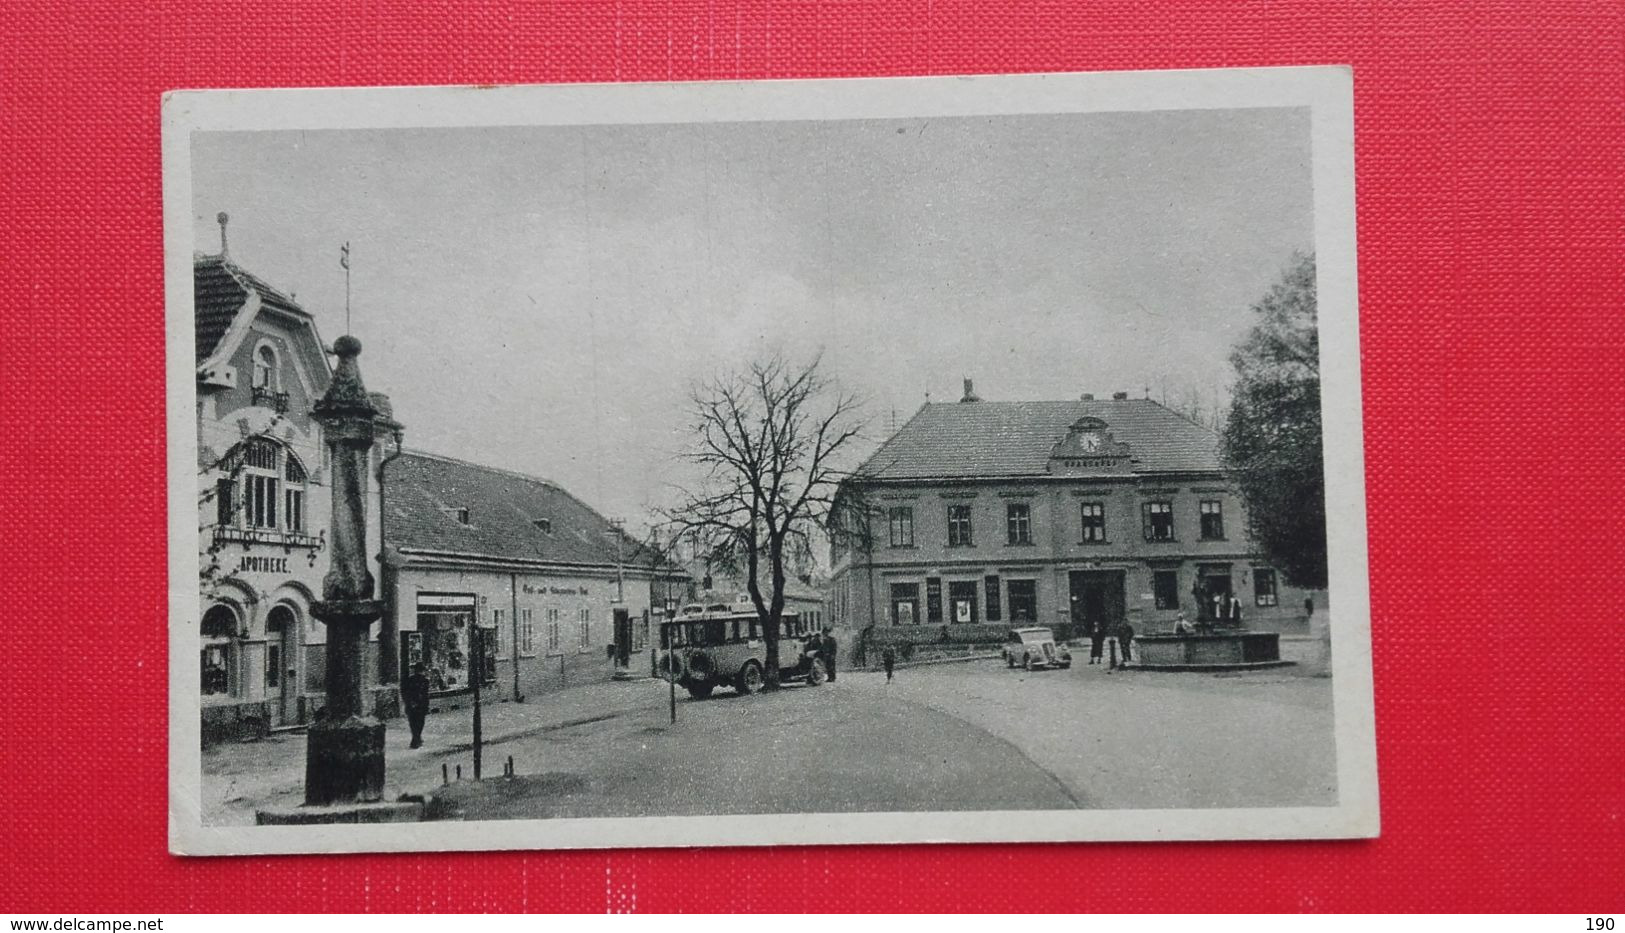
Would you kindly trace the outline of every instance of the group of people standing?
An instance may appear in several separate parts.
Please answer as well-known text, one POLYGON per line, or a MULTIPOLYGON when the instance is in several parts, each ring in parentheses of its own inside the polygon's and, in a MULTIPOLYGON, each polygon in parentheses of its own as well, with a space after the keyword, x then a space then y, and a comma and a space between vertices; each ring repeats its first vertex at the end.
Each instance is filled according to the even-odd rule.
POLYGON ((1107 620, 1101 619, 1090 624, 1088 632, 1090 640, 1090 653, 1089 664, 1105 663, 1102 659, 1107 640, 1113 637, 1116 641, 1117 651, 1113 659, 1113 666, 1119 666, 1129 663, 1132 659, 1132 645, 1135 635, 1132 625, 1125 619, 1114 625, 1107 620))

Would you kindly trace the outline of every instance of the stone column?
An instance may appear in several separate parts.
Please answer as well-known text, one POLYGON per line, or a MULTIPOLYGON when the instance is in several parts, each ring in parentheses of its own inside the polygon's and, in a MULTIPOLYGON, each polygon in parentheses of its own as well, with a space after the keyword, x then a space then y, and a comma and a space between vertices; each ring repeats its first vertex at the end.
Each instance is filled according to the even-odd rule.
POLYGON ((330 486, 332 517, 329 533, 330 568, 324 578, 322 600, 312 607, 312 614, 327 626, 326 705, 323 717, 308 729, 305 804, 322 805, 379 801, 382 795, 385 767, 384 726, 373 714, 365 694, 365 657, 369 626, 383 614, 383 604, 375 595, 375 580, 368 567, 366 531, 368 473, 377 412, 364 388, 356 360, 362 344, 348 334, 335 340, 334 351, 340 360, 326 393, 314 406, 314 418, 323 425, 331 468, 330 486))

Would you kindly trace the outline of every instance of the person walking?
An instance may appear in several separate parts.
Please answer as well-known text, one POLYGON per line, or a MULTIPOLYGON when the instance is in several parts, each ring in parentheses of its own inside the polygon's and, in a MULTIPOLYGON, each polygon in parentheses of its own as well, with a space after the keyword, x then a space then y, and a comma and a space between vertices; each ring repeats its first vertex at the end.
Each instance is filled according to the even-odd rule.
POLYGON ((1102 663, 1104 644, 1107 637, 1107 626, 1105 620, 1099 618, 1090 624, 1089 632, 1090 642, 1090 664, 1098 664, 1102 663))
POLYGON ((828 680, 833 683, 836 679, 837 655, 838 644, 830 630, 826 629, 823 633, 820 645, 820 654, 825 660, 828 680))
POLYGON ((886 675, 886 683, 892 683, 896 658, 894 649, 889 645, 884 648, 882 655, 882 662, 886 675))
POLYGON ((403 682, 401 686, 402 699, 411 734, 410 748, 416 749, 422 746, 422 733, 429 708, 429 681, 422 662, 413 665, 412 672, 403 682))
POLYGON ((1131 645, 1136 633, 1130 623, 1125 619, 1117 627, 1115 633, 1120 654, 1120 666, 1126 666, 1132 659, 1131 645))

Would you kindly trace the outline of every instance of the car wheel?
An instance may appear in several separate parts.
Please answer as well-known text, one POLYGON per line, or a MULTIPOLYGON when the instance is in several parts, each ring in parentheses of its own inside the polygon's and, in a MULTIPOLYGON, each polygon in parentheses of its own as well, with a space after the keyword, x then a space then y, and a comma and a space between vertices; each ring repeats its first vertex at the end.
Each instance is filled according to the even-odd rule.
POLYGON ((710 681, 704 682, 694 682, 686 685, 686 689, 693 698, 698 699, 704 699, 709 697, 713 690, 714 686, 710 681))
POLYGON ((761 666, 756 661, 748 661, 737 677, 736 690, 741 695, 749 695, 762 688, 763 682, 763 674, 761 666))
POLYGON ((1030 656, 1025 656, 1023 660, 1023 669, 1029 672, 1032 670, 1032 660, 1030 656))
POLYGON ((824 683, 827 678, 827 673, 823 662, 818 659, 814 659, 809 662, 809 670, 806 683, 811 686, 818 686, 824 683))
POLYGON ((1003 655, 1008 668, 1012 669, 1016 666, 1015 661, 1013 656, 1007 652, 1003 655))

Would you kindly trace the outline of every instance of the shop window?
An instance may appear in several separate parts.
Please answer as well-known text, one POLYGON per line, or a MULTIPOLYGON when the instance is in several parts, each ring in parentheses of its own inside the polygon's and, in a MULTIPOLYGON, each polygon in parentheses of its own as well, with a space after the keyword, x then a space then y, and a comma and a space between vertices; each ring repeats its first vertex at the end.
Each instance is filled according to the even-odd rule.
POLYGON ((417 630, 421 638, 421 662, 425 665, 431 688, 435 692, 455 692, 470 689, 473 666, 472 653, 475 621, 475 598, 471 595, 419 594, 417 610, 417 630))
POLYGON ((1035 622, 1037 618, 1036 580, 1010 580, 1006 582, 1010 619, 1011 623, 1035 622))
POLYGON ((971 505, 952 505, 947 508, 948 531, 948 547, 966 547, 973 546, 973 535, 972 512, 971 505))
POLYGON ((1225 537, 1222 500, 1202 500, 1199 505, 1200 515, 1200 534, 1202 539, 1209 540, 1223 539, 1225 537))
POLYGON ((1081 541, 1085 543, 1106 542, 1105 508, 1104 503, 1096 502, 1083 502, 1081 506, 1081 541))
POLYGON ((1179 608, 1178 587, 1178 575, 1176 570, 1160 570, 1153 572, 1152 578, 1155 607, 1159 610, 1175 610, 1179 608))
POLYGON ((1000 620, 1002 613, 1000 586, 1000 580, 998 576, 991 575, 984 578, 986 620, 990 622, 996 622, 1000 620))
POLYGON ((1030 505, 1025 503, 1009 503, 1007 507, 1007 543, 1013 545, 1026 545, 1032 543, 1030 505))
POLYGON ((913 625, 919 621, 919 583, 892 583, 890 587, 892 615, 892 625, 913 625))
POLYGON ((914 547, 913 513, 911 507, 893 507, 888 511, 889 525, 889 541, 891 547, 914 547))
POLYGON ((200 671, 201 691, 202 695, 227 695, 232 692, 231 661, 233 642, 239 631, 237 616, 228 606, 214 605, 205 613, 199 626, 204 643, 200 653, 200 671))
POLYGON ((1172 503, 1167 501, 1151 501, 1142 504, 1145 541, 1173 541, 1174 537, 1172 503))
POLYGON ((1274 606, 1278 605, 1278 596, 1276 575, 1274 569, 1264 568, 1254 568, 1253 573, 1255 604, 1261 607, 1274 606))

